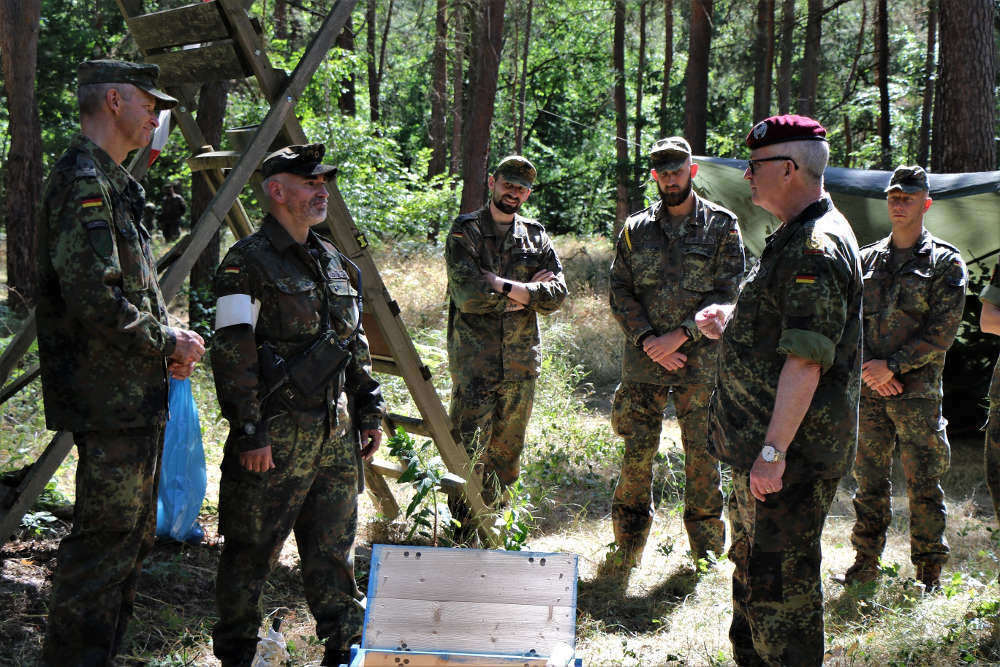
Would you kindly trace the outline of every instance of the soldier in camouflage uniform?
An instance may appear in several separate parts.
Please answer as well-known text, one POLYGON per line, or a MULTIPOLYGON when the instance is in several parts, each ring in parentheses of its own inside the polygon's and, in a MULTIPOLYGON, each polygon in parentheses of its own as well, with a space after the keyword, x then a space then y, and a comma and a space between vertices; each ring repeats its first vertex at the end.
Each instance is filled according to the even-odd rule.
POLYGON ((710 452, 733 467, 735 506, 729 507, 733 541, 728 554, 734 564, 731 639, 737 665, 820 665, 824 654, 822 587, 820 577, 822 527, 840 479, 849 469, 855 453, 860 386, 862 280, 859 249, 850 226, 823 190, 823 175, 829 151, 823 127, 811 119, 795 115, 771 117, 755 125, 746 139, 752 155, 744 178, 750 181, 752 202, 774 214, 783 224, 768 238, 761 256, 744 281, 736 306, 710 306, 697 314, 696 321, 703 334, 723 338, 719 353, 719 374, 710 407, 710 452))
POLYGON ((700 309, 714 303, 733 304, 744 272, 744 253, 735 214, 694 194, 690 183, 699 166, 692 163, 689 143, 679 136, 655 142, 650 151, 651 177, 657 182, 661 200, 627 220, 617 242, 616 256, 611 266, 610 299, 612 312, 625 333, 621 383, 615 393, 611 417, 614 430, 625 439, 625 451, 612 505, 616 548, 609 556, 607 568, 628 570, 639 563, 652 521, 652 466, 659 447, 663 412, 672 393, 680 426, 685 457, 684 522, 694 560, 723 553, 725 540, 719 465, 707 452, 707 409, 714 382, 717 343, 700 335, 693 318, 700 309))
POLYGON ((931 203, 926 172, 918 166, 899 166, 894 172, 887 188, 891 235, 862 249, 864 277, 864 345, 859 443, 853 472, 858 484, 853 500, 857 518, 852 535, 857 560, 841 579, 846 585, 875 581, 879 576, 878 560, 886 543, 886 533, 891 520, 891 465, 897 442, 902 459, 910 507, 911 557, 919 578, 929 590, 939 587, 941 565, 947 560, 949 549, 944 535, 946 511, 940 477, 949 467, 950 449, 942 413, 942 375, 947 349, 952 345, 963 313, 966 287, 966 268, 957 249, 926 232, 922 220, 931 203))
POLYGON ((160 228, 166 241, 172 241, 179 237, 181 220, 186 210, 186 204, 183 198, 176 190, 176 186, 172 183, 167 185, 167 191, 162 199, 158 219, 160 228))
MULTIPOLYGON (((1000 358, 994 369, 989 391, 989 417, 986 429, 985 456, 986 478, 995 509, 995 519, 1000 522, 1000 358)), ((1000 335, 1000 258, 994 268, 990 282, 981 293, 982 307, 980 325, 983 332, 1000 335)))
POLYGON ((347 663, 349 642, 360 633, 363 617, 353 571, 353 542, 356 530, 359 457, 370 458, 381 442, 380 424, 384 406, 378 383, 372 377, 367 340, 360 329, 359 296, 347 270, 350 264, 329 241, 309 229, 326 218, 327 201, 326 178, 336 170, 322 163, 323 145, 290 146, 269 155, 262 165, 263 187, 270 200, 270 212, 257 232, 235 244, 217 269, 215 284, 217 307, 212 363, 222 415, 231 423, 225 448, 220 486, 220 533, 226 536, 217 577, 218 622, 213 631, 214 651, 224 666, 249 665, 253 658, 261 616, 261 591, 289 533, 294 529, 308 604, 316 622, 316 635, 327 642, 323 665, 347 663), (288 377, 297 377, 296 368, 316 378, 319 387, 309 392, 288 377), (326 353, 336 344, 345 354, 331 359, 326 353))
MULTIPOLYGON (((516 213, 529 196, 537 171, 524 157, 512 156, 503 159, 489 179, 490 202, 479 211, 461 215, 455 220, 447 238, 445 252, 448 277, 449 309, 447 336, 452 388, 450 415, 454 427, 484 482, 485 501, 490 503, 519 476, 519 460, 532 407, 536 379, 540 371, 541 355, 537 314, 550 314, 559 308, 568 293, 560 262, 541 224, 516 213)), ((466 518, 467 509, 458 498, 451 499, 452 512, 460 522, 466 518)))
POLYGON ((157 109, 174 107, 176 100, 156 89, 157 66, 105 60, 81 63, 78 74, 81 131, 55 165, 45 187, 37 233, 38 339, 47 428, 72 432, 78 453, 73 529, 59 546, 42 663, 53 666, 110 664, 120 647, 133 607, 136 583, 143 559, 153 545, 160 452, 167 407, 167 375, 187 377, 204 350, 203 340, 194 332, 170 327, 149 244, 149 232, 143 225, 144 191, 120 165, 130 152, 147 144, 157 124, 157 109))

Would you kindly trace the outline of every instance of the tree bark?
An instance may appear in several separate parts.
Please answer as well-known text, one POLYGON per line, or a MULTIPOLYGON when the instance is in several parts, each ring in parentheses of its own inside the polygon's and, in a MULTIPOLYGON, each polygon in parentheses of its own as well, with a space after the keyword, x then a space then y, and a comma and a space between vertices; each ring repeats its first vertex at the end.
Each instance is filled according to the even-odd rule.
POLYGON ((613 93, 616 123, 616 213, 613 237, 617 238, 629 212, 628 182, 629 162, 627 139, 628 134, 625 83, 624 60, 625 0, 614 0, 613 54, 613 68, 614 84, 613 93))
POLYGON ((754 46, 754 60, 755 64, 754 83, 753 120, 756 122, 770 115, 772 76, 774 56, 774 0, 758 0, 756 27, 754 46))
POLYGON ((795 19, 795 0, 784 0, 782 7, 782 22, 780 44, 780 60, 778 68, 778 111, 780 115, 788 114, 791 108, 792 71, 795 19))
POLYGON ((814 116, 816 112, 816 99, 820 66, 823 7, 823 0, 808 0, 808 10, 805 43, 801 73, 800 89, 797 110, 799 114, 807 116, 814 116))
POLYGON ((447 0, 436 0, 436 11, 435 40, 432 56, 431 115, 429 126, 431 153, 427 174, 429 178, 444 173, 447 168, 447 149, 446 126, 447 100, 447 0))
POLYGON ((692 0, 689 48, 689 56, 686 74, 685 135, 689 142, 694 153, 702 155, 706 154, 707 128, 707 105, 710 46, 712 31, 712 22, 713 0, 692 0))
POLYGON ((275 37, 282 40, 287 39, 288 35, 287 14, 287 4, 286 0, 274 0, 273 17, 275 29, 275 37))
POLYGON ((932 169, 936 172, 965 172, 994 170, 996 161, 993 88, 996 72, 994 38, 994 6, 992 0, 940 0, 940 38, 938 88, 935 95, 932 159, 932 169))
POLYGON ((519 91, 517 96, 518 104, 518 112, 515 136, 515 152, 521 154, 523 147, 525 121, 526 91, 529 49, 530 45, 532 16, 534 0, 527 0, 524 36, 521 59, 521 70, 519 91))
POLYGON ((369 116, 372 123, 377 123, 380 117, 379 110, 379 99, 380 91, 376 55, 376 37, 377 33, 376 18, 376 8, 377 0, 367 0, 366 11, 366 41, 367 67, 369 98, 369 116))
POLYGON ((645 123, 643 111, 644 82, 646 66, 646 59, 645 55, 646 45, 647 0, 640 0, 639 49, 639 58, 636 82, 635 121, 634 134, 634 148, 635 152, 629 212, 643 209, 643 195, 641 185, 644 181, 643 174, 646 161, 642 134, 645 123))
POLYGON ((875 10, 876 15, 875 21, 876 76, 879 92, 879 110, 878 127, 881 143, 879 167, 884 170, 892 169, 890 107, 888 84, 889 74, 889 53, 887 0, 877 0, 875 10))
MULTIPOLYGON (((354 117, 357 111, 355 79, 353 73, 341 79, 338 100, 338 107, 342 115, 354 117)), ((353 53, 355 49, 355 42, 352 21, 349 17, 346 25, 335 41, 335 45, 346 52, 353 53)))
POLYGON ((0 5, 0 55, 9 116, 10 145, 4 170, 6 193, 4 208, 7 236, 7 266, 8 307, 20 313, 25 312, 34 299, 36 288, 34 265, 35 251, 36 207, 40 199, 42 186, 41 159, 42 152, 40 123, 35 94, 35 81, 41 5, 40 0, 1 0, 0 5))
POLYGON ((452 77, 453 101, 451 117, 452 121, 452 134, 451 159, 448 173, 457 174, 461 173, 462 155, 462 138, 464 134, 463 122, 464 116, 464 99, 465 89, 464 80, 465 48, 467 43, 465 29, 465 18, 467 10, 466 0, 453 0, 452 7, 454 43, 454 60, 452 66, 452 77))
MULTIPOLYGON (((214 305, 213 288, 214 274, 220 260, 220 232, 217 231, 192 268, 190 279, 189 314, 189 326, 203 336, 210 335, 214 328, 209 316, 214 305)), ((227 81, 205 82, 200 88, 197 121, 207 143, 216 148, 220 147, 228 92, 231 83, 227 81)), ((206 182, 203 174, 193 172, 191 184, 191 220, 198 220, 211 203, 214 194, 206 182)))
POLYGON ((931 117, 934 98, 935 80, 934 75, 936 38, 938 18, 938 0, 928 0, 927 21, 927 32, 924 73, 924 84, 921 114, 921 124, 919 132, 917 163, 926 168, 929 162, 931 117))
POLYGON ((489 153, 490 130, 493 117, 503 41, 504 14, 505 0, 476 0, 477 20, 473 42, 477 47, 473 52, 473 64, 470 74, 470 100, 464 121, 462 178, 463 184, 460 211, 464 213, 478 209, 483 203, 486 186, 486 172, 489 153))
POLYGON ((665 137, 669 134, 668 125, 668 105, 669 89, 673 58, 673 0, 663 0, 664 14, 664 53, 662 79, 661 93, 659 105, 659 121, 660 137, 665 137))

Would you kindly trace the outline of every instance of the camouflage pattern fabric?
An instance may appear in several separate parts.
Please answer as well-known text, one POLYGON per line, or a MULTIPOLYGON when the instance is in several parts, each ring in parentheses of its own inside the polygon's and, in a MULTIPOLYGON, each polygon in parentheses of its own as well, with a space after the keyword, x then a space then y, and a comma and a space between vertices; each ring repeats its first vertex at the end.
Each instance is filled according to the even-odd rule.
POLYGON ((150 250, 149 233, 141 223, 145 204, 143 188, 104 151, 84 136, 78 134, 53 168, 45 188, 37 235, 37 267, 39 284, 37 309, 39 350, 47 428, 74 432, 155 426, 164 420, 167 404, 166 358, 174 352, 175 334, 167 324, 166 310, 156 279, 155 263, 150 250))
MULTIPOLYGON (((995 366, 989 390, 989 419, 986 427, 985 450, 985 464, 987 481, 993 501, 995 512, 995 519, 1000 523, 1000 358, 995 366)), ((990 283, 985 287, 980 296, 981 300, 1000 307, 1000 258, 994 268, 990 283)))
POLYGON ((891 520, 891 483, 890 476, 893 454, 898 441, 906 483, 910 510, 911 558, 913 563, 943 563, 947 561, 949 550, 944 534, 947 513, 939 477, 949 468, 950 449, 939 399, 871 399, 866 397, 861 401, 859 444, 853 473, 858 485, 853 500, 857 518, 851 540, 857 552, 879 558, 886 543, 886 533, 891 520))
POLYGON ((75 433, 74 438, 78 451, 73 529, 61 542, 57 554, 58 567, 50 600, 46 639, 40 664, 52 667, 110 665, 118 652, 133 610, 137 582, 143 561, 152 548, 154 541, 159 456, 162 446, 162 429, 162 425, 135 429, 75 433))
MULTIPOLYGON (((899 379, 905 388, 902 394, 894 396, 893 400, 943 397, 942 376, 946 353, 954 341, 963 313, 967 280, 966 268, 957 249, 931 235, 925 229, 909 257, 894 269, 891 260, 891 236, 861 249, 864 275, 864 362, 873 359, 891 360, 899 366, 899 379)), ((861 392, 865 399, 880 396, 865 385, 861 392)))
POLYGON ((230 423, 220 482, 220 531, 226 538, 216 587, 221 619, 214 630, 215 654, 222 660, 238 662, 252 656, 260 619, 260 593, 284 541, 294 527, 309 606, 317 622, 317 634, 335 648, 342 646, 357 632, 361 617, 352 602, 358 595, 353 576, 352 548, 356 521, 356 432, 378 427, 384 407, 378 383, 373 379, 367 341, 362 333, 348 346, 352 356, 344 372, 344 393, 337 395, 332 382, 323 395, 287 399, 280 390, 264 401, 256 347, 269 341, 286 360, 311 343, 327 324, 344 340, 353 332, 358 316, 355 290, 338 252, 331 244, 311 231, 305 245, 297 244, 274 218, 267 216, 258 231, 234 245, 220 265, 215 280, 216 296, 247 295, 261 304, 256 324, 234 324, 217 330, 211 356, 221 411, 230 423), (264 473, 252 473, 239 466, 239 452, 270 445, 276 468, 264 473), (353 407, 352 428, 347 427, 347 398, 353 407), (242 426, 255 423, 255 434, 247 435, 242 426))
POLYGON ((164 235, 165 240, 170 241, 176 239, 179 235, 181 219, 186 210, 186 204, 182 196, 176 193, 168 193, 164 197, 161 203, 161 209, 159 215, 159 226, 164 235))
POLYGON ((653 463, 659 448, 663 413, 672 392, 676 411, 681 427, 685 459, 684 523, 692 554, 696 559, 705 557, 709 551, 721 556, 724 550, 725 530, 722 520, 723 496, 720 486, 719 464, 707 452, 707 409, 712 390, 712 385, 681 385, 672 388, 653 384, 622 382, 616 390, 612 407, 611 420, 614 431, 625 439, 625 448, 620 474, 614 491, 612 514, 616 543, 624 558, 636 564, 640 561, 655 511, 652 500, 653 463))
POLYGON ((498 238, 488 208, 484 207, 480 211, 460 216, 455 220, 447 238, 445 252, 448 277, 449 309, 447 337, 450 370, 453 384, 464 384, 475 378, 491 382, 522 380, 537 377, 540 370, 541 356, 537 314, 549 315, 560 307, 567 293, 562 266, 542 226, 535 221, 516 215, 511 227, 502 239, 498 238), (519 282, 529 281, 535 273, 544 269, 555 274, 556 280, 545 283, 530 283, 531 302, 522 310, 507 312, 508 297, 493 291, 482 274, 483 269, 519 282))
MULTIPOLYGON (((542 226, 537 222, 515 214, 513 223, 503 238, 499 238, 487 206, 477 212, 458 216, 447 237, 445 252, 448 277, 449 309, 447 333, 449 364, 453 388, 450 410, 454 426, 467 452, 482 451, 485 457, 475 465, 485 473, 496 472, 501 486, 513 483, 519 471, 519 456, 524 444, 524 433, 532 407, 535 380, 542 366, 537 314, 550 314, 560 307, 568 292, 561 264, 542 226), (551 282, 527 283, 531 302, 521 310, 507 311, 510 300, 504 295, 493 291, 482 274, 484 270, 520 282, 527 282, 542 269, 550 271, 557 277, 551 282), (472 440, 477 427, 480 433, 478 443, 472 440)), ((457 514, 463 514, 457 498, 452 503, 457 514)))
POLYGON ((710 453, 739 470, 749 471, 763 444, 774 405, 779 375, 788 353, 819 363, 823 371, 809 408, 788 450, 784 483, 816 478, 839 479, 852 466, 856 445, 860 387, 862 278, 859 251, 851 227, 826 195, 768 237, 764 251, 743 284, 737 305, 724 333, 719 354, 719 375, 710 408, 710 453))
POLYGON ((38 307, 37 311, 39 349, 47 428, 73 431, 79 454, 74 527, 60 545, 43 658, 47 665, 109 664, 119 647, 130 617, 140 565, 152 544, 155 521, 156 478, 167 404, 166 358, 174 351, 175 333, 169 327, 143 220, 144 190, 109 155, 88 139, 78 134, 55 165, 45 187, 37 234, 38 307))
POLYGON ((271 444, 275 468, 265 473, 250 472, 240 466, 236 449, 229 446, 224 455, 220 488, 220 533, 225 536, 216 585, 219 620, 213 631, 214 652, 222 661, 248 665, 254 654, 262 614, 261 593, 290 532, 294 529, 307 601, 316 622, 316 634, 332 647, 347 647, 352 638, 360 634, 364 615, 353 571, 353 543, 357 518, 357 471, 353 449, 357 446, 351 437, 328 438, 324 417, 318 415, 312 425, 304 428, 291 414, 282 413, 267 422, 267 441, 271 444))
POLYGON ((702 337, 694 322, 694 314, 712 303, 726 304, 735 302, 744 271, 744 252, 735 214, 722 207, 696 196, 694 213, 678 226, 672 225, 666 208, 661 201, 628 218, 617 242, 616 255, 611 267, 610 294, 611 311, 625 334, 622 373, 623 381, 661 385, 714 384, 718 342, 702 337), (678 349, 689 358, 684 367, 676 371, 669 371, 650 359, 638 342, 645 334, 663 335, 683 325, 694 337, 678 349))
POLYGON ((730 506, 730 521, 733 541, 728 554, 735 567, 733 578, 734 611, 730 634, 736 665, 806 666, 822 664, 824 652, 823 592, 820 575, 822 529, 839 481, 835 478, 823 478, 788 484, 780 492, 768 495, 765 503, 758 502, 749 491, 749 471, 733 470, 734 501, 730 506))

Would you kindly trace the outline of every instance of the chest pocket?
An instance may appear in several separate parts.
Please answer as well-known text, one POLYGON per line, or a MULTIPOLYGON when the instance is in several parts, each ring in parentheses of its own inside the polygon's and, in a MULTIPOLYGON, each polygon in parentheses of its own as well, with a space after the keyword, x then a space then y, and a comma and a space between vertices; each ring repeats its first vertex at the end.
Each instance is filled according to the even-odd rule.
POLYGON ((711 239, 706 239, 700 236, 685 238, 682 245, 683 261, 682 285, 685 289, 696 292, 708 292, 712 290, 714 285, 713 262, 715 251, 715 245, 711 239))
POLYGON ((514 249, 511 254, 509 276, 514 280, 521 282, 529 282, 534 275, 539 270, 541 262, 541 253, 539 250, 530 248, 514 249))
POLYGON ((138 293, 151 289, 153 284, 152 265, 152 260, 149 248, 149 239, 132 220, 128 213, 124 211, 125 206, 115 206, 115 232, 117 240, 118 253, 123 275, 123 286, 126 292, 133 293, 138 293))
POLYGON ((327 289, 330 296, 330 317, 335 331, 342 338, 350 335, 356 326, 359 316, 357 292, 347 278, 331 278, 327 283, 327 289))
POLYGON ((863 274, 863 312, 865 316, 875 316, 884 311, 891 295, 886 293, 890 287, 889 274, 880 269, 871 269, 863 274))
POLYGON ((918 321, 922 321, 930 309, 931 287, 934 276, 932 267, 927 266, 918 266, 905 269, 900 276, 900 287, 898 301, 899 309, 918 321))
POLYGON ((278 295, 278 307, 281 319, 281 327, 287 338, 292 339, 302 336, 313 335, 319 332, 320 322, 319 312, 320 300, 316 284, 313 280, 303 277, 284 277, 275 280, 275 285, 278 295))
POLYGON ((658 241, 635 247, 631 256, 631 265, 634 284, 648 287, 659 285, 663 279, 662 268, 664 261, 664 248, 658 241))

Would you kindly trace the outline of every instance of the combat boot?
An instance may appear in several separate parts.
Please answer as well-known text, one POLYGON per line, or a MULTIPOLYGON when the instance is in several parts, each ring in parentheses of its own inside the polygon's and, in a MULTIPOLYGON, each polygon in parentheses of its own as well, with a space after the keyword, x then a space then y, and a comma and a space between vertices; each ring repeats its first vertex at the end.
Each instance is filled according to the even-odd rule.
POLYGON ((857 552, 854 564, 842 576, 834 576, 833 580, 845 586, 852 586, 860 584, 869 584, 878 581, 881 575, 877 557, 857 552))
POLYGON ((916 576, 918 580, 924 584, 926 592, 931 593, 940 590, 940 578, 942 566, 938 563, 921 562, 916 564, 916 576))

